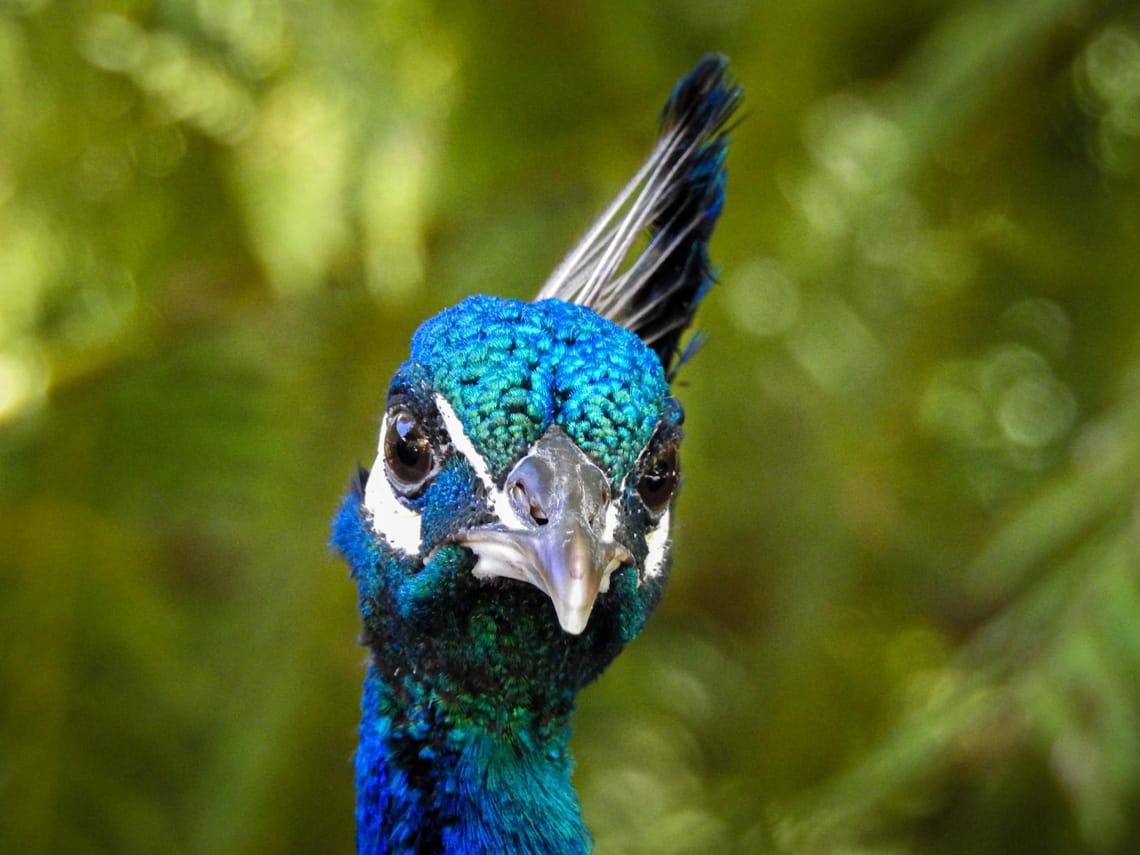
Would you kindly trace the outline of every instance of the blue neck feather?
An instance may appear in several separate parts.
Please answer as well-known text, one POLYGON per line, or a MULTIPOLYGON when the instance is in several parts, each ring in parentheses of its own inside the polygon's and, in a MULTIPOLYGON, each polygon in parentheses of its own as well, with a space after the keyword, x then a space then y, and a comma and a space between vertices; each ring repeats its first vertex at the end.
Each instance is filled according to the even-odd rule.
POLYGON ((609 599, 598 606, 587 630, 577 637, 561 631, 545 594, 526 584, 482 584, 469 572, 473 558, 463 550, 443 547, 430 565, 413 572, 399 555, 386 549, 371 532, 356 483, 334 520, 334 544, 349 559, 361 588, 361 608, 365 616, 363 641, 373 653, 365 683, 356 767, 358 846, 359 853, 555 853, 588 853, 592 845, 571 783, 570 724, 577 692, 597 675, 644 622, 661 591, 657 584, 639 585, 632 567, 614 572, 609 599), (418 592, 429 589, 444 600, 431 609, 420 608, 418 592))
POLYGON ((373 667, 365 682, 359 748, 356 757, 358 851, 364 855, 384 853, 537 853, 588 853, 591 841, 580 816, 578 800, 570 781, 569 712, 556 730, 541 742, 527 732, 496 734, 474 725, 453 724, 442 731, 439 722, 409 721, 406 709, 373 667))

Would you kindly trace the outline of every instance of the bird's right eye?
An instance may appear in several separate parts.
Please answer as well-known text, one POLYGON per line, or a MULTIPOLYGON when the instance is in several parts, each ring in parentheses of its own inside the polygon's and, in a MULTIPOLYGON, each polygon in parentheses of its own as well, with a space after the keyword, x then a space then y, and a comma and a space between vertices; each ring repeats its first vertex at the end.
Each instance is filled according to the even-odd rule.
POLYGON ((637 483, 637 492, 648 509, 655 514, 663 512, 675 494, 679 480, 679 469, 677 449, 675 445, 671 445, 658 452, 647 461, 637 483))
POLYGON ((435 455, 430 441, 412 413, 404 408, 391 413, 385 440, 384 454, 388 477, 395 488, 405 497, 412 498, 424 487, 435 469, 435 455))

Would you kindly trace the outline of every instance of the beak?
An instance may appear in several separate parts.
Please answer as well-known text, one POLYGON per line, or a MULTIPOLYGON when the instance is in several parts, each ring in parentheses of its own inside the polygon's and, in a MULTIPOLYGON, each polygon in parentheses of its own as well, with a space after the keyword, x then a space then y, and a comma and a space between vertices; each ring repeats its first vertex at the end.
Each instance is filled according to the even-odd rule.
POLYGON ((577 635, 584 631, 598 594, 608 589, 611 572, 633 558, 625 547, 606 537, 604 522, 610 497, 608 480, 559 426, 552 426, 532 447, 531 452, 517 464, 506 479, 502 499, 508 507, 500 508, 499 519, 512 522, 463 532, 455 540, 473 551, 478 559, 472 572, 479 578, 503 577, 528 582, 549 595, 563 631, 577 635))

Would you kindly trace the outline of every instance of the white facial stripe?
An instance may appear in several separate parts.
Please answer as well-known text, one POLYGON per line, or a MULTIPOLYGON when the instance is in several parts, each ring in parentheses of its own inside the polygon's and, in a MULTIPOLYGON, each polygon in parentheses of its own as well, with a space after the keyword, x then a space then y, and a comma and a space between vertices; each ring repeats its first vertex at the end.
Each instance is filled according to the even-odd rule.
POLYGON ((372 529, 392 546, 410 555, 418 554, 421 547, 421 514, 403 504, 397 496, 386 475, 384 452, 386 433, 390 426, 386 417, 379 435, 378 452, 366 484, 364 505, 370 514, 372 529))
POLYGON ((466 435, 462 423, 448 401, 441 394, 436 394, 433 399, 443 422, 451 443, 455 450, 464 457, 488 490, 494 487, 493 479, 482 458, 475 449, 471 441, 466 435))
POLYGON ((620 522, 620 507, 621 497, 624 491, 624 487, 618 491, 618 498, 613 499, 606 507, 604 527, 602 534, 602 538, 603 542, 614 542, 616 538, 617 529, 620 522))
POLYGON ((662 572, 669 542, 671 509, 667 509, 663 514, 655 527, 646 534, 646 540, 648 549, 645 561, 644 579, 654 578, 662 572))
POLYGON ((462 423, 448 401, 442 395, 436 394, 434 400, 454 450, 466 460, 484 486, 487 496, 491 498, 493 512, 500 522, 510 528, 525 530, 529 525, 521 519, 505 492, 496 487, 494 480, 485 462, 465 432, 462 423))

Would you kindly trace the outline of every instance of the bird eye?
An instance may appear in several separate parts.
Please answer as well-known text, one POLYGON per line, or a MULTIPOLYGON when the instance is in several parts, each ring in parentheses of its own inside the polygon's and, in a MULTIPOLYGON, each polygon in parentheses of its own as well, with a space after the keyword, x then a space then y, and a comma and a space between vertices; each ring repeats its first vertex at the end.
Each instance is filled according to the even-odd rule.
POLYGON ((638 480, 636 489, 642 501, 652 513, 659 513, 663 511, 675 493, 679 478, 678 454, 675 446, 668 446, 651 457, 644 467, 638 480))
POLYGON ((404 409, 398 409, 391 416, 385 439, 384 455, 388 476, 393 485, 403 494, 410 497, 423 487, 434 468, 435 458, 431 443, 411 413, 404 409))

